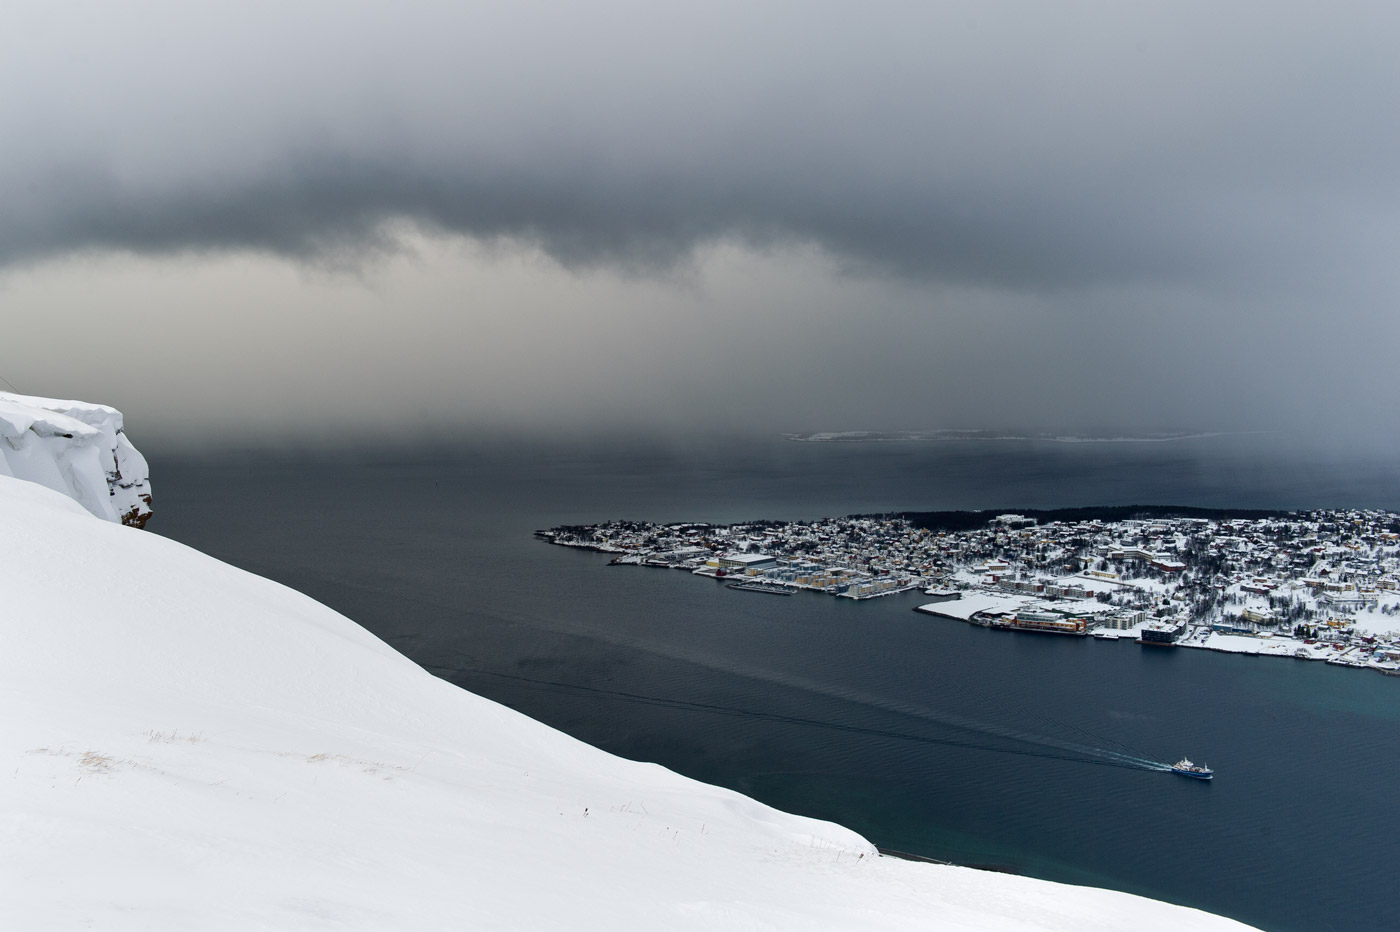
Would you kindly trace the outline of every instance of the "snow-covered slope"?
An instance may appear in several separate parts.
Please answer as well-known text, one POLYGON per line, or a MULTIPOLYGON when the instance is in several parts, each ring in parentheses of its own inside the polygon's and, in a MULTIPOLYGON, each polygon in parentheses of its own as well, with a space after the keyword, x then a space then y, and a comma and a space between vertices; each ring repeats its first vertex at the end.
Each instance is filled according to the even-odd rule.
POLYGON ((125 436, 122 413, 108 406, 0 392, 0 474, 35 482, 69 496, 93 514, 110 521, 143 527, 152 512, 147 462, 125 436))
POLYGON ((734 793, 697 783, 658 767, 615 758, 431 676, 347 619, 310 599, 157 536, 96 520, 74 502, 35 484, 0 477, 0 593, 0 783, 0 928, 138 930, 232 929, 499 930, 931 929, 948 930, 1239 930, 1236 922, 1123 894, 878 857, 867 841, 838 826, 780 813, 734 793))

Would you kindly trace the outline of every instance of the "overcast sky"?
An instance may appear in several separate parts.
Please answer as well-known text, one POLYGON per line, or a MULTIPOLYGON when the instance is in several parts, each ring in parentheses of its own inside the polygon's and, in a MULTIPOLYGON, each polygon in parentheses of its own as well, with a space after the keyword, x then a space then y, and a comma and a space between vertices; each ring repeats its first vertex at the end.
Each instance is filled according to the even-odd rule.
POLYGON ((332 438, 369 431, 389 439, 518 423, 529 430, 817 430, 1019 426, 1055 429, 1302 429, 1311 433, 1400 435, 1395 355, 1400 339, 1400 3, 981 3, 450 2, 18 3, 7 5, 0 45, 0 375, 20 391, 112 402, 125 410, 134 435, 332 438))

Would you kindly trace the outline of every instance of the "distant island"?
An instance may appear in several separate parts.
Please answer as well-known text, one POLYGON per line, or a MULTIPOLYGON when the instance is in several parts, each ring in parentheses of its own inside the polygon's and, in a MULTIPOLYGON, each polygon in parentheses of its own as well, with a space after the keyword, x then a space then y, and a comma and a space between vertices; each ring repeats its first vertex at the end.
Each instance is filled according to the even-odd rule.
POLYGON ((915 610, 1004 631, 1132 640, 1149 647, 1188 647, 1321 661, 1400 675, 1400 514, 1372 510, 1289 512, 1135 505, 1051 510, 916 512, 803 521, 755 521, 726 525, 617 521, 536 531, 547 542, 615 554, 614 563, 679 569, 725 581, 734 590, 784 595, 807 590, 850 599, 866 599, 919 590, 934 598, 915 610))
POLYGON ((1222 436, 1225 432, 1179 431, 1135 434, 1108 434, 1052 432, 1035 432, 980 429, 937 429, 933 430, 875 431, 837 431, 782 434, 785 440, 801 442, 841 442, 846 443, 915 441, 924 442, 977 441, 1048 441, 1066 443, 1141 443, 1166 442, 1222 436))

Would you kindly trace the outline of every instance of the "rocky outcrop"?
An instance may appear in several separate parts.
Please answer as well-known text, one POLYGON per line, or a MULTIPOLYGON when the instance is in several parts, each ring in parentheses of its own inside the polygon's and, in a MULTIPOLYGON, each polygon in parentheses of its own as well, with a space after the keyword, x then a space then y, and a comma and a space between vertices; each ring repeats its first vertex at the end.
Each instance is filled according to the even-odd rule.
POLYGON ((0 474, 31 481, 66 494, 99 518, 143 528, 153 512, 148 462, 126 437, 122 413, 109 406, 0 392, 0 474))

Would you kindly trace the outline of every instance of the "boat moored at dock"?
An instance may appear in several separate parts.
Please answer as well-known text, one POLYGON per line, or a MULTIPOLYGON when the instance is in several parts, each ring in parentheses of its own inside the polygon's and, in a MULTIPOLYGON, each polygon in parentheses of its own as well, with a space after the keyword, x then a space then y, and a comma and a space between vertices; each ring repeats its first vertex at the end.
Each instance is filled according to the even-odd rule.
POLYGON ((746 580, 728 583, 725 588, 742 591, 757 592, 783 596, 792 596, 794 589, 777 584, 758 581, 750 581, 746 580))

